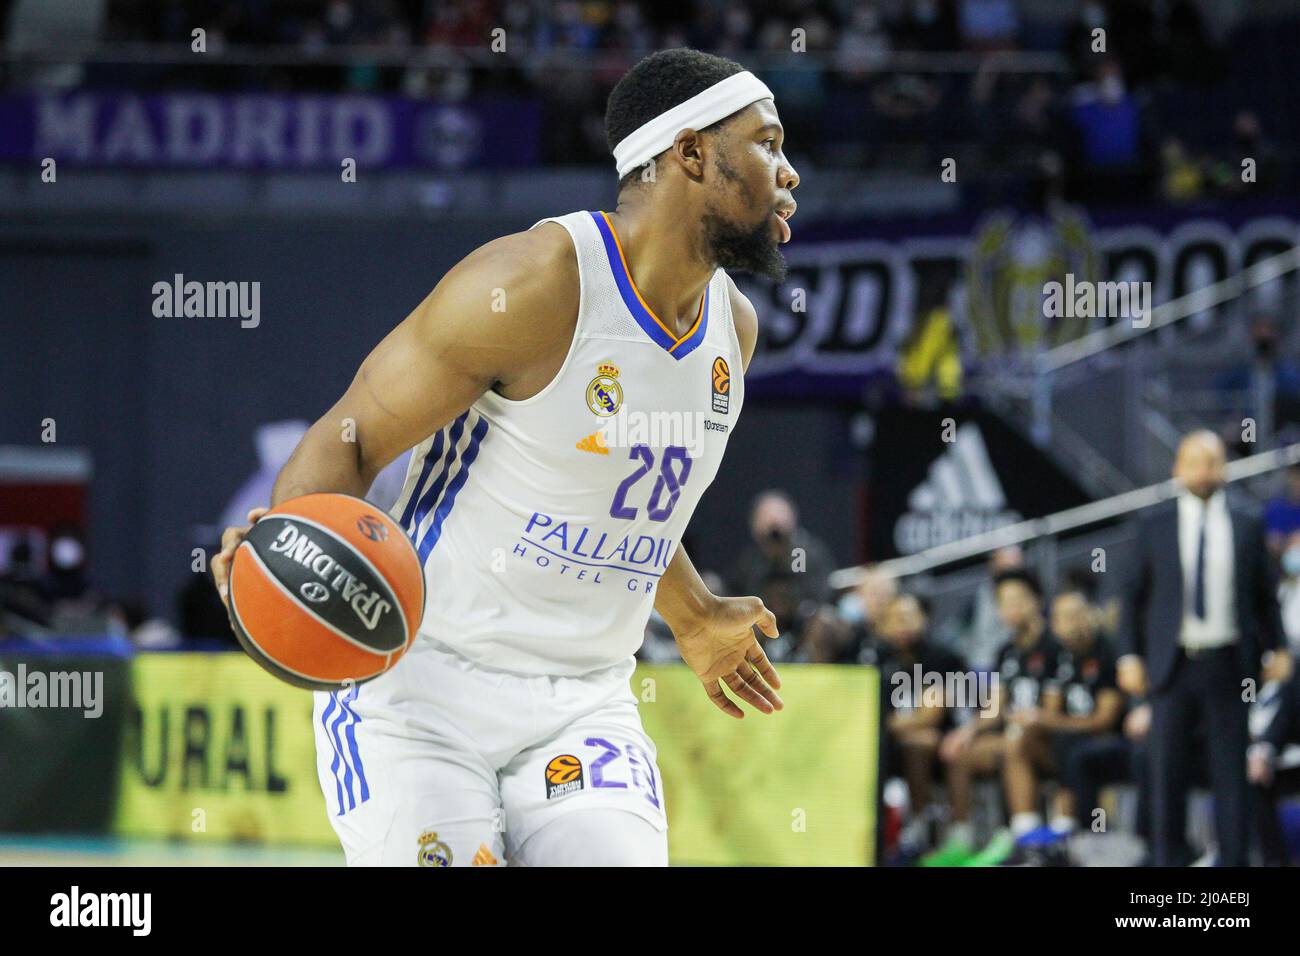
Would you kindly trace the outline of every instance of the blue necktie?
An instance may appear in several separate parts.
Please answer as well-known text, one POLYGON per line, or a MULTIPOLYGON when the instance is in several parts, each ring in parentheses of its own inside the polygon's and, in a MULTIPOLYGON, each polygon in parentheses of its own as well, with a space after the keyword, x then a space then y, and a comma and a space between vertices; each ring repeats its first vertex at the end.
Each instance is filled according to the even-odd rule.
POLYGON ((1203 506, 1196 560, 1193 605, 1193 609, 1197 618, 1204 620, 1206 616, 1206 602, 1204 572, 1205 568, 1206 536, 1208 509, 1208 502, 1203 506))

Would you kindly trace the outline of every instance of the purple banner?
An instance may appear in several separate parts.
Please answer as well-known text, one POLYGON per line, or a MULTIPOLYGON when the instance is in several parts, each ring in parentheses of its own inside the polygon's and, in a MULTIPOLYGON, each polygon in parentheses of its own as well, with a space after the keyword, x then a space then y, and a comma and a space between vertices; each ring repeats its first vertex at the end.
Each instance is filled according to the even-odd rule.
MULTIPOLYGON (((1118 320, 1115 315, 1086 317, 1066 323, 1046 318, 1043 299, 1051 283, 1118 280, 1148 284, 1154 306, 1222 280, 1300 243, 1300 202, 1279 200, 1261 203, 1213 203, 1176 209, 1151 205, 1093 215, 1079 207, 1061 206, 1044 215, 1003 208, 940 219, 795 224, 795 240, 782 250, 790 267, 786 282, 777 284, 738 273, 734 278, 759 312, 760 341, 746 380, 750 395, 854 399, 875 381, 891 379, 909 348, 929 349, 936 359, 953 352, 969 370, 987 359, 1048 348, 1118 320), (931 322, 930 338, 923 340, 921 321, 931 322)), ((1268 309, 1282 300, 1282 287, 1300 280, 1293 274, 1264 284, 1251 292, 1251 306, 1268 309)), ((1211 307, 1188 321, 1196 328, 1216 318, 1217 308, 1211 307)))
POLYGON ((0 162, 38 162, 45 158, 91 166, 305 170, 340 169, 344 160, 355 160, 358 171, 401 168, 439 170, 533 165, 539 160, 540 108, 526 98, 486 97, 455 104, 382 96, 264 95, 181 93, 153 95, 77 92, 63 95, 0 96, 0 162))

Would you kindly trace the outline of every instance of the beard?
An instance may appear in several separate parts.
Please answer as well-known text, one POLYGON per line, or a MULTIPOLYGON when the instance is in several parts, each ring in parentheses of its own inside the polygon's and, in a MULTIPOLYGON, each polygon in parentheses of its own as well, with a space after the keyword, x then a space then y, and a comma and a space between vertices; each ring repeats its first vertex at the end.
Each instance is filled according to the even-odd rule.
POLYGON ((704 239, 709 260, 727 270, 741 270, 780 282, 786 278, 787 265, 779 249, 779 242, 772 236, 770 214, 765 215, 755 227, 749 227, 737 224, 714 211, 709 211, 703 215, 704 239))

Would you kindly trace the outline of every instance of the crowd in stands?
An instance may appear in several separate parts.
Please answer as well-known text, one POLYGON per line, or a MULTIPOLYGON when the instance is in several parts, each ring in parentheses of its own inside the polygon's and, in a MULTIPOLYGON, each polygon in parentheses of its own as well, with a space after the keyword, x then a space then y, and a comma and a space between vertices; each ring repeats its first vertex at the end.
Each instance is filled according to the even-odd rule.
POLYGON ((213 590, 206 577, 197 576, 178 597, 179 629, 167 620, 150 616, 142 600, 109 595, 94 584, 84 531, 72 524, 59 524, 45 535, 15 537, 0 564, 0 653, 8 640, 32 639, 56 642, 66 637, 113 638, 141 647, 178 647, 186 635, 201 642, 218 635, 223 643, 228 623, 219 601, 211 601, 206 593, 213 590))
POLYGON ((1049 21, 1039 21, 1017 0, 799 0, 777 3, 734 0, 564 0, 543 4, 519 0, 331 0, 321 3, 296 0, 111 0, 99 36, 108 45, 159 43, 185 50, 201 28, 209 52, 262 48, 294 53, 283 62, 221 64, 221 60, 99 64, 81 75, 83 85, 291 91, 378 92, 456 100, 478 93, 510 93, 540 99, 545 110, 543 159, 556 165, 607 162, 602 113, 609 90, 632 61, 657 49, 686 46, 740 58, 762 56, 764 76, 781 105, 791 154, 852 168, 936 168, 940 157, 961 156, 963 188, 975 203, 1029 200, 1045 179, 1062 178, 1069 199, 1127 202, 1141 195, 1180 203, 1241 192, 1240 156, 1253 156, 1259 166, 1251 194, 1286 189, 1294 174, 1285 159, 1294 145, 1273 140, 1296 132, 1287 82, 1263 69, 1251 47, 1287 36, 1264 23, 1236 22, 1240 35, 1217 36, 1196 0, 1076 0, 1049 21), (978 68, 942 69, 906 64, 897 55, 973 54, 978 68), (1047 53, 1051 57, 1036 69, 1007 58, 1018 53, 1047 53), (436 55, 437 65, 402 64, 402 57, 415 52, 436 55))
MULTIPOLYGON (((1215 39, 1193 0, 1079 0, 1064 25, 1033 23, 1014 0, 791 0, 780 2, 568 0, 543 5, 522 0, 328 0, 109 0, 101 38, 107 44, 150 42, 189 46, 194 28, 204 29, 209 50, 272 46, 308 54, 353 48, 396 53, 445 52, 441 66, 392 66, 383 57, 231 68, 155 63, 88 66, 81 80, 88 88, 129 77, 143 88, 391 93, 454 100, 485 92, 532 96, 545 103, 546 162, 608 164, 602 117, 608 90, 632 61, 653 50, 687 45, 733 56, 791 54, 792 29, 806 30, 807 61, 764 73, 781 103, 792 153, 852 168, 931 165, 960 146, 982 172, 971 200, 983 204, 1054 196, 1088 203, 1155 198, 1174 205, 1243 193, 1241 157, 1257 161, 1252 195, 1294 189, 1294 112, 1272 108, 1277 82, 1242 69, 1258 56, 1251 44, 1215 39), (941 72, 886 65, 893 54, 950 52, 976 54, 976 70, 941 72), (1007 53, 1062 53, 1063 68, 1013 69, 1007 53), (498 26, 507 32, 501 64, 488 66, 482 55, 498 26), (1093 49, 1096 29, 1107 30, 1106 53, 1093 49)), ((1040 583, 1018 547, 990 553, 984 578, 961 613, 938 619, 923 594, 879 569, 868 569, 855 589, 836 595, 828 582, 836 557, 799 519, 796 502, 770 490, 755 500, 747 540, 733 567, 704 573, 716 593, 758 594, 777 617, 781 637, 763 646, 777 666, 808 664, 873 665, 881 670, 884 768, 908 793, 901 827, 887 841, 890 861, 937 865, 1066 862, 1079 854, 1074 835, 1096 832, 1104 787, 1127 782, 1139 796, 1132 829, 1152 835, 1152 701, 1121 686, 1124 628, 1117 595, 1101 593, 1088 570, 1040 583), (921 674, 973 675, 976 698, 960 703, 911 679, 921 674), (981 781, 996 782, 1006 826, 981 834, 975 820, 981 781)), ((0 573, 0 641, 34 635, 119 633, 146 647, 217 637, 235 647, 222 605, 205 575, 195 574, 177 598, 176 625, 147 617, 140 603, 104 595, 93 586, 81 530, 57 527, 38 551, 25 539, 11 545, 0 573)), ((1300 681, 1279 671, 1265 675, 1250 709, 1251 747, 1242 770, 1252 787, 1256 860, 1281 863, 1288 855, 1275 803, 1300 781, 1300 760, 1289 762, 1288 748, 1300 745, 1300 681)), ((1262 519, 1284 642, 1300 652, 1300 468, 1292 467, 1262 519)), ((963 380, 957 325, 940 303, 928 303, 900 359, 902 390, 956 398, 963 380)), ((1277 424, 1300 423, 1300 369, 1278 349, 1278 322, 1260 315, 1250 325, 1254 354, 1212 383, 1227 393, 1269 388, 1277 424)), ((1187 773, 1195 784, 1216 783, 1205 757, 1218 729, 1203 722, 1189 740, 1187 773)), ((639 657, 652 663, 678 660, 671 632, 654 616, 639 657)))

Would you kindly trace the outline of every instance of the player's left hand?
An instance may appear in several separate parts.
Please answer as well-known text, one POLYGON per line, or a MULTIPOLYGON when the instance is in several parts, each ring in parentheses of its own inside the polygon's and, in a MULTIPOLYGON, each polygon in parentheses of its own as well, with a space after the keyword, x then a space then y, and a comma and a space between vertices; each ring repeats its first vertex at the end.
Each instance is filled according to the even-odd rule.
POLYGON ((779 634, 775 618, 758 597, 719 597, 711 611, 697 625, 674 635, 683 660, 697 675, 713 703, 725 713, 739 719, 745 715, 742 709, 727 697, 722 688, 723 683, 739 698, 766 715, 785 706, 776 691, 781 685, 780 678, 760 646, 755 634, 755 626, 767 637, 775 639, 779 634))

